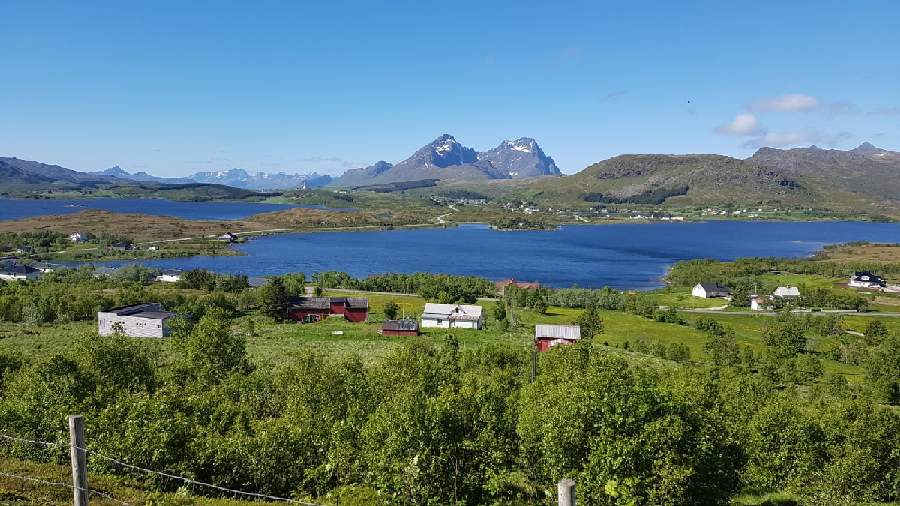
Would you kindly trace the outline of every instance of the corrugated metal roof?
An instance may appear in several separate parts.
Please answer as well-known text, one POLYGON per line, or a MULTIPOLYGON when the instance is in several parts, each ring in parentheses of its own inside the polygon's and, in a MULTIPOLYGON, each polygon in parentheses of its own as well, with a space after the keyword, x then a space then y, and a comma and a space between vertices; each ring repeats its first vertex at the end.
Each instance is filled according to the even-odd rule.
POLYGON ((577 340, 581 338, 580 326, 576 325, 561 325, 539 324, 535 326, 535 338, 538 339, 546 338, 557 339, 577 340))
POLYGON ((417 321, 412 319, 404 319, 402 320, 386 320, 383 324, 383 330, 394 331, 417 331, 419 327, 417 321))
POLYGON ((474 305, 444 304, 426 303, 424 309, 424 313, 427 314, 442 315, 447 318, 451 315, 465 315, 480 318, 484 309, 480 306, 474 305))

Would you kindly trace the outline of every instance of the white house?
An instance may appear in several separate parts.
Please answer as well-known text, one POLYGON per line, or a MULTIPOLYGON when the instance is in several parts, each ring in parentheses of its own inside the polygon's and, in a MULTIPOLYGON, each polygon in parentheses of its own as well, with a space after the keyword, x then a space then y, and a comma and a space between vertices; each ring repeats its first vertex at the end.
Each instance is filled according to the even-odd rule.
POLYGON ((458 328, 481 329, 484 323, 483 307, 474 305, 442 304, 426 303, 421 320, 422 322, 421 327, 440 328, 458 328))
POLYGON ((885 286, 886 282, 882 278, 867 271, 862 272, 855 272, 851 277, 848 286, 858 288, 870 288, 879 289, 885 286))
POLYGON ((226 233, 220 236, 219 235, 219 239, 229 243, 235 242, 237 240, 237 236, 234 234, 230 232, 226 232, 226 233))
POLYGON ((132 337, 150 337, 161 338, 169 335, 169 329, 168 322, 178 315, 167 311, 157 302, 119 308, 98 312, 98 331, 101 336, 106 336, 119 333, 132 337))
POLYGON ((171 283, 175 283, 180 281, 182 275, 182 271, 177 269, 169 269, 161 272, 155 279, 158 282, 171 283))
POLYGON ((69 237, 70 241, 76 243, 83 242, 87 240, 86 235, 79 232, 75 232, 69 235, 69 237))
POLYGON ((692 288, 692 295, 696 297, 705 298, 726 297, 730 295, 730 290, 728 287, 721 285, 717 282, 713 283, 699 283, 692 288))
POLYGON ((778 288, 773 292, 773 296, 785 299, 795 298, 799 298, 801 296, 799 288, 790 286, 785 287, 783 286, 778 288))

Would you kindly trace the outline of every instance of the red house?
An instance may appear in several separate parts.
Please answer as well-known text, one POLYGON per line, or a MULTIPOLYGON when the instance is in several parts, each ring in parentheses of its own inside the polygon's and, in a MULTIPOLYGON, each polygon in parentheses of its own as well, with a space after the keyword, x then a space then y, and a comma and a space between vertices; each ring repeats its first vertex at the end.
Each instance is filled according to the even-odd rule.
POLYGON ((518 281, 512 278, 499 281, 495 283, 495 287, 498 294, 503 295, 507 286, 514 285, 519 288, 528 290, 540 288, 540 284, 537 282, 526 282, 518 281))
POLYGON ((413 319, 404 319, 402 320, 386 320, 383 324, 381 335, 388 336, 419 336, 419 328, 418 321, 413 319))
POLYGON ((340 298, 318 297, 301 297, 292 305, 288 309, 288 317, 293 320, 308 323, 319 321, 324 318, 332 316, 342 316, 347 320, 353 322, 363 322, 367 320, 368 314, 368 298, 340 298))
POLYGON ((535 344, 537 351, 544 352, 555 346, 573 344, 581 338, 580 330, 580 326, 576 325, 554 325, 540 324, 535 326, 535 344))

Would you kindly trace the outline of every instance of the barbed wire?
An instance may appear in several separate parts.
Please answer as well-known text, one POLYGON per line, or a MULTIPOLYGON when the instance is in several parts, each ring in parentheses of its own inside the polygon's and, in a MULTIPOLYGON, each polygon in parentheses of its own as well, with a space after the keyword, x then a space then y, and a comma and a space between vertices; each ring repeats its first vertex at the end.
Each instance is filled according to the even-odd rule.
MULTIPOLYGON (((66 443, 59 442, 55 443, 16 437, 0 434, 0 439, 33 444, 48 447, 73 447, 86 453, 100 458, 120 467, 155 475, 193 485, 209 488, 236 495, 289 503, 305 506, 323 506, 318 504, 277 496, 253 492, 247 492, 220 486, 165 472, 142 467, 127 463, 99 452, 90 448, 82 448, 66 443)), ((59 484, 72 488, 76 488, 71 484, 59 484)), ((115 498, 108 497, 115 501, 115 498)))
POLYGON ((81 488, 67 483, 50 481, 37 478, 0 471, 0 476, 31 482, 58 487, 66 488, 74 490, 76 489, 89 494, 93 494, 107 499, 122 505, 125 506, 132 506, 131 504, 116 498, 109 494, 97 490, 81 488))

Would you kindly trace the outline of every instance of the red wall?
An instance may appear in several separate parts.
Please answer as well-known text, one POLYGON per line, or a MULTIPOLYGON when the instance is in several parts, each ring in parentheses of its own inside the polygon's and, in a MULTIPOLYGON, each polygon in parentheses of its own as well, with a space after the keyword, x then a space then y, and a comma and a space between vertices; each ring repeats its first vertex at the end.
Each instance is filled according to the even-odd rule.
POLYGON ((288 318, 298 321, 302 321, 307 315, 319 315, 323 318, 325 318, 329 315, 329 311, 324 309, 319 310, 313 309, 296 309, 288 311, 288 318))
POLYGON ((357 323, 366 321, 368 312, 367 309, 342 309, 343 314, 348 321, 357 323))
POLYGON ((402 330, 398 331, 394 330, 383 330, 381 335, 390 336, 411 336, 413 337, 418 335, 418 331, 402 330))
POLYGON ((555 346, 566 345, 572 344, 576 341, 572 340, 567 340, 546 338, 542 338, 535 341, 536 349, 540 352, 544 352, 549 350, 555 342, 555 346))

